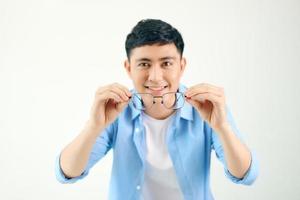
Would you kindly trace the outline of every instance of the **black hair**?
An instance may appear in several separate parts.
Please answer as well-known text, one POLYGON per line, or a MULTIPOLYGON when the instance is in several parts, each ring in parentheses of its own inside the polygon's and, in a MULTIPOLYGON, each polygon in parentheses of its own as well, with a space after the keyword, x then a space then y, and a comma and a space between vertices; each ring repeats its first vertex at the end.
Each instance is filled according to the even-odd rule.
POLYGON ((145 45, 151 45, 155 44, 162 45, 174 43, 177 49, 180 54, 180 56, 182 56, 184 48, 184 42, 181 35, 177 29, 173 27, 169 24, 161 20, 155 19, 146 19, 139 21, 132 30, 127 36, 125 44, 126 54, 127 54, 127 58, 130 59, 130 55, 132 50, 137 47, 139 47, 145 45))

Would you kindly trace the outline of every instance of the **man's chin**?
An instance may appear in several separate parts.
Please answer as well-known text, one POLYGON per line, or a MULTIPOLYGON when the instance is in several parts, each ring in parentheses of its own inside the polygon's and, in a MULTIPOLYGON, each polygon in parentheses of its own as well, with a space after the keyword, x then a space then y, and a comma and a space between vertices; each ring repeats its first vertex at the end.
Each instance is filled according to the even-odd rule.
POLYGON ((172 109, 168 109, 166 108, 162 105, 158 107, 154 107, 156 106, 154 105, 149 109, 144 110, 145 113, 155 118, 160 119, 164 119, 170 115, 172 113, 176 111, 172 109))

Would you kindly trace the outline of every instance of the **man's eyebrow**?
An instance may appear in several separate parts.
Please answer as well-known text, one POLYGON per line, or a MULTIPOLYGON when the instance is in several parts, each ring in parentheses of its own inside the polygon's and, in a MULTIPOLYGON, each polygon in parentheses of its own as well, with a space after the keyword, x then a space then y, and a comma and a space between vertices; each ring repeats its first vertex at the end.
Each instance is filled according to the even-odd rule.
POLYGON ((151 59, 147 58, 139 58, 134 60, 137 62, 146 61, 148 62, 151 62, 151 59))
POLYGON ((175 60, 176 58, 177 57, 168 56, 167 57, 163 57, 158 60, 175 60))
MULTIPOLYGON (((177 57, 167 56, 165 57, 159 58, 160 61, 165 60, 175 60, 176 58, 177 57)), ((139 58, 134 61, 138 62, 145 61, 149 62, 153 61, 151 59, 147 58, 139 58)))

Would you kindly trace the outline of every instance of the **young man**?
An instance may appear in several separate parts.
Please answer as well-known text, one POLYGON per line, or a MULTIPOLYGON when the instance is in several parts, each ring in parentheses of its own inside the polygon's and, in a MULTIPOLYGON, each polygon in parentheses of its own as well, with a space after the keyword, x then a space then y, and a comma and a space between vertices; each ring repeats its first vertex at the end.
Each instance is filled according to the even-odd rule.
POLYGON ((56 167, 56 175, 58 180, 63 183, 72 183, 86 176, 93 165, 113 149, 113 164, 110 189, 110 199, 116 200, 125 199, 135 199, 154 200, 167 199, 206 200, 213 199, 210 188, 210 166, 211 152, 213 148, 218 158, 224 165, 225 173, 229 179, 236 183, 248 185, 253 183, 258 174, 257 162, 254 156, 240 139, 240 134, 229 111, 226 106, 224 92, 222 88, 209 84, 201 83, 188 88, 179 83, 187 62, 183 56, 184 43, 180 33, 169 24, 160 20, 149 19, 140 21, 127 36, 126 43, 127 59, 124 64, 126 70, 135 87, 130 91, 123 85, 116 83, 101 87, 96 91, 94 103, 92 107, 90 117, 81 133, 68 145, 64 149, 57 158, 56 167))

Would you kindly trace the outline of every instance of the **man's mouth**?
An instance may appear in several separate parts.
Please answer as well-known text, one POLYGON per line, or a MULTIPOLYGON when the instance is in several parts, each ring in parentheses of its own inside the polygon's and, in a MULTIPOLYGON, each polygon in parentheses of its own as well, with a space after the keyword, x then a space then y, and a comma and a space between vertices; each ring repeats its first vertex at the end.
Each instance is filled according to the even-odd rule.
POLYGON ((163 95, 161 93, 164 89, 168 87, 169 86, 145 86, 145 88, 149 90, 152 94, 157 95, 163 95))

